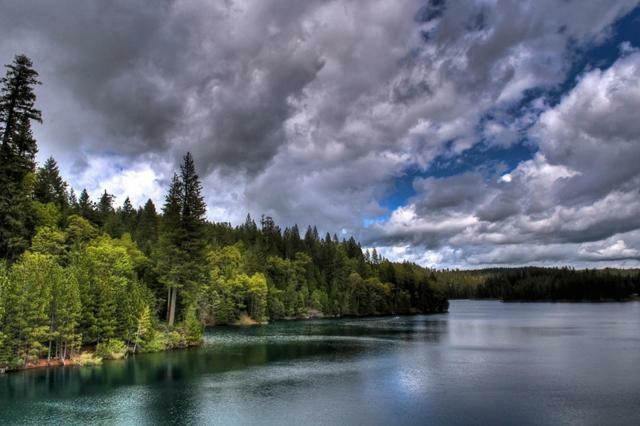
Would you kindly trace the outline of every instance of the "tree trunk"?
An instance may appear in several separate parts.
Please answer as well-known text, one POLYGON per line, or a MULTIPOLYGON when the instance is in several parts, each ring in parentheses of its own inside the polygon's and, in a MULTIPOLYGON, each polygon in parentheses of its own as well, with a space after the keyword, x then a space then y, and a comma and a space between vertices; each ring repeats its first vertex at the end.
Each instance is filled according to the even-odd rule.
POLYGON ((169 326, 173 326, 175 321, 175 312, 176 306, 177 292, 177 288, 171 288, 170 306, 168 314, 168 324, 169 326))
POLYGON ((170 287, 168 288, 167 297, 167 306, 166 310, 167 322, 168 320, 171 306, 171 302, 172 288, 170 287))

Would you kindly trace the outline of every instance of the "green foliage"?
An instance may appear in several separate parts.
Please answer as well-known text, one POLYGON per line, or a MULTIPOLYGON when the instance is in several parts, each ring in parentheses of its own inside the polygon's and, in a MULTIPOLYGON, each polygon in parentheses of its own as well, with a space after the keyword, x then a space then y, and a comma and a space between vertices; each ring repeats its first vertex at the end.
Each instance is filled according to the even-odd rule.
POLYGON ((68 206, 67 184, 60 175, 57 164, 53 157, 50 157, 45 161, 44 165, 37 170, 33 192, 33 196, 36 201, 44 205, 53 204, 61 212, 65 211, 68 206))
POLYGON ((267 320, 267 302, 268 288, 265 276, 261 273, 248 274, 246 254, 241 243, 236 245, 210 250, 208 258, 208 262, 211 267, 210 274, 210 280, 208 286, 202 287, 200 299, 205 318, 211 323, 228 324, 236 322, 244 312, 249 315, 256 321, 263 322, 267 320))
POLYGON ((26 253, 11 269, 9 279, 5 286, 6 297, 3 299, 5 320, 2 324, 6 342, 11 348, 11 358, 19 358, 23 364, 36 361, 39 357, 45 353, 45 342, 49 341, 50 325, 50 310, 52 287, 57 285, 63 278, 62 268, 56 263, 53 257, 37 253, 26 253))
POLYGON ((198 303, 197 297, 202 283, 206 281, 207 272, 206 257, 206 243, 204 231, 206 206, 201 194, 201 186, 191 154, 187 153, 184 158, 181 166, 180 175, 174 175, 173 179, 165 200, 158 247, 155 258, 155 271, 159 280, 167 290, 167 321, 170 326, 181 316, 189 305, 198 303))
POLYGON ((136 229, 134 235, 136 242, 145 255, 150 256, 152 249, 157 242, 158 234, 159 221, 155 206, 150 198, 141 210, 137 214, 138 217, 136 229))
POLYGON ((109 339, 105 341, 98 343, 96 347, 96 355, 103 359, 108 359, 115 360, 124 358, 126 356, 128 349, 126 344, 122 340, 116 339, 109 339))
POLYGON ((66 248, 65 243, 65 233, 54 227, 40 227, 36 233, 32 240, 31 250, 32 252, 50 255, 57 257, 64 256, 66 248))
POLYGON ((203 325, 197 317, 196 308, 194 305, 190 305, 187 310, 185 316, 184 324, 182 326, 187 346, 195 346, 201 344, 203 339, 204 331, 203 325))
POLYGON ((480 298, 499 298, 506 301, 519 300, 527 301, 550 300, 584 300, 593 301, 630 299, 638 290, 637 283, 640 282, 640 275, 631 271, 627 272, 612 270, 586 270, 578 271, 568 268, 542 268, 530 267, 508 269, 486 270, 487 273, 491 273, 483 284, 478 286, 476 296, 480 298))
POLYGON ((17 55, 12 64, 6 66, 7 70, 6 76, 0 80, 0 241, 0 258, 13 261, 29 246, 29 242, 34 230, 34 215, 31 199, 31 195, 34 184, 35 160, 37 145, 31 131, 31 120, 41 121, 41 113, 35 106, 35 98, 34 87, 39 84, 38 73, 33 69, 31 60, 23 55, 17 55))
POLYGON ((45 204, 41 202, 37 201, 32 201, 32 208, 34 212, 35 217, 35 221, 38 226, 51 227, 56 227, 60 223, 62 216, 60 209, 57 205, 51 202, 45 204))
POLYGON ((75 363, 81 366, 96 366, 102 364, 103 359, 96 355, 92 353, 88 352, 83 352, 76 358, 75 363))
POLYGON ((66 243, 70 250, 77 252, 82 251, 90 241, 97 237, 99 234, 98 230, 86 219, 77 215, 73 215, 68 218, 68 226, 66 230, 66 243))
POLYGON ((148 305, 144 305, 138 316, 136 329, 133 340, 134 344, 133 352, 135 353, 138 349, 144 350, 148 342, 153 341, 155 333, 152 320, 151 311, 148 305))

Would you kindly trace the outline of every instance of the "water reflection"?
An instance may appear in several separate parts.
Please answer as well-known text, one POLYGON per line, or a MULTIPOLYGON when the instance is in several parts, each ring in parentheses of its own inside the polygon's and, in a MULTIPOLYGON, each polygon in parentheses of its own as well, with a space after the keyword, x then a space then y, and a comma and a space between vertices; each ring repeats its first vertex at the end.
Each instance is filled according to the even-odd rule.
POLYGON ((453 301, 450 315, 330 320, 279 323, 257 328, 216 328, 208 331, 204 348, 147 355, 90 368, 70 367, 29 371, 0 377, 0 423, 56 423, 193 424, 300 424, 300 418, 311 424, 424 424, 427 419, 435 423, 512 423, 523 424, 558 423, 640 423, 637 406, 640 401, 640 375, 635 371, 640 360, 640 303, 614 304, 502 304, 497 302, 453 301))

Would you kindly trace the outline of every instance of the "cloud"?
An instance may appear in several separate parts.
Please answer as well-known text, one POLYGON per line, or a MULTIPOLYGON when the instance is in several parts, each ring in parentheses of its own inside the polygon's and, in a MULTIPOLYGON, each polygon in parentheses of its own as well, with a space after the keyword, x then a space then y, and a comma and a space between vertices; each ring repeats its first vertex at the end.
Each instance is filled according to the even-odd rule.
MULTIPOLYGON (((634 230, 634 160, 638 158, 637 121, 629 121, 637 107, 637 54, 629 43, 620 48, 621 59, 609 70, 584 72, 575 89, 556 106, 543 94, 564 82, 579 52, 609 38, 612 24, 639 4, 635 0, 602 1, 404 0, 399 2, 340 0, 281 1, 121 0, 105 3, 72 0, 51 2, 0 0, 0 55, 6 63, 19 51, 32 57, 44 83, 38 90, 38 103, 44 114, 44 124, 35 128, 42 158, 53 154, 74 188, 88 187, 95 195, 107 187, 121 198, 127 193, 138 201, 150 197, 160 204, 167 182, 184 151, 191 150, 204 184, 210 219, 240 222, 246 212, 271 214, 282 225, 313 223, 325 232, 343 230, 371 244, 405 247, 406 258, 464 263, 479 258, 476 251, 511 244, 554 244, 592 242, 634 230), (390 210, 381 200, 394 191, 394 182, 411 170, 426 173, 440 157, 455 163, 459 155, 480 143, 490 147, 508 147, 526 137, 538 146, 538 154, 501 178, 473 169, 449 178, 425 177, 414 182, 415 197, 390 210), (620 206, 620 212, 607 222, 605 202, 620 206), (364 219, 381 218, 373 223, 363 228, 364 219)), ((623 238, 629 250, 637 247, 623 238)))
POLYGON ((608 262, 638 260, 639 242, 636 235, 640 227, 640 140, 640 130, 635 112, 640 104, 640 83, 635 76, 640 75, 640 53, 634 52, 619 59, 607 70, 593 70, 582 76, 576 86, 555 106, 545 111, 531 130, 531 135, 537 142, 539 151, 533 159, 521 163, 508 174, 509 178, 488 179, 480 174, 469 173, 440 179, 418 179, 413 187, 419 192, 411 201, 411 205, 398 208, 387 222, 375 225, 379 229, 369 237, 385 245, 394 242, 401 247, 408 241, 414 246, 432 250, 441 249, 454 250, 464 263, 475 265, 491 264, 608 262))

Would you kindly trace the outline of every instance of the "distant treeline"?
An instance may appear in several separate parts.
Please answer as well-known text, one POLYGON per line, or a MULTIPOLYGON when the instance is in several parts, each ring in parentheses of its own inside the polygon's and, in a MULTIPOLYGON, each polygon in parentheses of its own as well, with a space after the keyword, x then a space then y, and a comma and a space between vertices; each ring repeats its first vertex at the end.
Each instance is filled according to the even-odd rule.
POLYGON ((524 267, 520 268, 495 268, 472 271, 452 270, 435 272, 437 283, 436 287, 443 291, 450 298, 488 298, 509 301, 557 301, 566 300, 580 301, 627 300, 640 292, 640 271, 633 269, 594 269, 578 270, 566 267, 560 268, 524 267))
POLYGON ((153 351, 200 343, 203 325, 259 322, 316 315, 343 316, 445 312, 448 308, 446 297, 432 288, 436 280, 429 270, 410 263, 393 263, 361 248, 353 238, 339 240, 335 234, 320 236, 316 227, 308 227, 303 234, 296 225, 282 229, 269 217, 262 217, 258 224, 249 216, 241 226, 206 221, 206 207, 194 159, 188 152, 169 186, 160 213, 151 200, 136 209, 127 197, 118 208, 112 195, 106 192, 96 201, 84 189, 78 197, 61 176, 55 160, 51 157, 39 168, 35 165, 37 145, 31 131, 31 121, 41 121, 41 113, 35 106, 34 86, 40 83, 28 57, 17 55, 0 84, 0 319, 0 368, 25 366, 44 356, 60 360, 76 355, 82 346, 97 346, 98 352, 107 356, 120 356, 127 351, 153 351))

